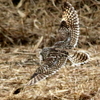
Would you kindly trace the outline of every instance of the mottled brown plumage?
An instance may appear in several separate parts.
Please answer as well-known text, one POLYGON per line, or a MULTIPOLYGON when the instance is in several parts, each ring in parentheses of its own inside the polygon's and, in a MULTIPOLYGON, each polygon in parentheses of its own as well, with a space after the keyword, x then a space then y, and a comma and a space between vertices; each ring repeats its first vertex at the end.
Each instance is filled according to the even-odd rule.
POLYGON ((29 81, 28 85, 32 85, 41 80, 46 78, 47 77, 48 77, 53 74, 57 72, 60 68, 64 66, 67 60, 68 54, 68 52, 64 51, 63 51, 52 49, 44 62, 44 64, 43 64, 38 68, 37 68, 35 72, 32 76, 30 81, 29 81))
POLYGON ((63 11, 62 18, 59 30, 59 33, 64 35, 65 37, 66 38, 62 41, 59 41, 55 43, 52 47, 46 47, 41 51, 40 55, 42 59, 43 62, 42 63, 40 67, 38 67, 32 76, 30 81, 29 81, 27 85, 32 85, 43 79, 44 79, 57 72, 60 68, 66 64, 67 64, 67 60, 69 60, 72 64, 73 65, 79 65, 85 63, 88 59, 89 58, 88 54, 87 54, 83 52, 78 52, 73 50, 74 47, 76 47, 78 41, 79 33, 80 33, 79 30, 79 19, 77 13, 74 9, 70 3, 66 2, 65 2, 63 6, 63 11))
POLYGON ((64 2, 63 7, 62 5, 63 11, 62 18, 59 29, 59 34, 61 34, 66 38, 62 41, 59 41, 55 43, 52 47, 47 47, 43 48, 43 49, 40 54, 41 54, 43 60, 45 60, 46 56, 47 54, 48 56, 48 54, 52 48, 54 48, 62 50, 67 49, 71 49, 75 47, 76 47, 78 41, 79 33, 80 35, 79 26, 79 20, 78 15, 74 8, 70 3, 66 2, 64 2))
POLYGON ((65 41, 67 45, 64 47, 64 45, 62 46, 65 48, 69 46, 73 48, 74 47, 76 47, 78 41, 79 33, 80 35, 79 26, 79 20, 78 15, 76 11, 73 6, 69 3, 68 2, 64 2, 63 7, 62 5, 63 11, 62 18, 59 30, 60 33, 64 35, 65 38, 64 43, 65 41))

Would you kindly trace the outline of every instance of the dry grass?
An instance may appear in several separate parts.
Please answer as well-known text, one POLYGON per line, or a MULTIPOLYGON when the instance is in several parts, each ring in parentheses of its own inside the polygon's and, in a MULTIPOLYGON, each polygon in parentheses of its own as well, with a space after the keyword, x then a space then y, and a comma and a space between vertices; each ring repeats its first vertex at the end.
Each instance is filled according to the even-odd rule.
POLYGON ((0 16, 0 42, 1 46, 0 51, 0 97, 1 100, 99 100, 100 98, 100 20, 99 22, 100 16, 100 4, 99 0, 86 0, 68 0, 75 8, 78 12, 80 18, 80 22, 81 32, 80 39, 78 47, 82 49, 86 49, 89 53, 91 57, 90 61, 86 64, 81 66, 74 67, 67 65, 54 75, 51 77, 44 80, 33 86, 26 87, 18 93, 14 94, 13 93, 17 88, 28 82, 29 78, 33 74, 35 69, 40 66, 39 65, 38 52, 40 47, 40 49, 45 46, 51 46, 54 42, 62 39, 62 35, 61 37, 58 33, 57 35, 57 29, 58 29, 61 17, 61 5, 63 4, 64 0, 46 0, 44 3, 43 0, 28 0, 30 1, 24 0, 24 1, 21 5, 21 7, 13 5, 12 2, 5 0, 0 0, 0 11, 1 9, 0 16), (43 36, 43 40, 41 43, 42 37, 40 36, 43 36))
MULTIPOLYGON (((16 44, 32 44, 32 45, 37 43, 37 39, 42 36, 44 37, 43 41, 40 46, 40 47, 49 46, 53 45, 56 41, 64 39, 62 38, 64 37, 57 33, 57 31, 59 27, 60 19, 61 19, 62 11, 61 7, 64 1, 67 1, 65 0, 46 0, 44 3, 43 0, 32 1, 32 0, 29 1, 25 0, 21 0, 25 2, 21 3, 18 3, 22 6, 14 6, 10 1, 6 2, 6 0, 0 0, 0 9, 1 13, 0 22, 0 37, 2 38, 0 41, 2 47, 16 44)), ((100 44, 100 25, 99 21, 100 15, 100 3, 99 1, 89 0, 87 3, 87 0, 78 0, 74 1, 72 0, 68 0, 75 8, 78 12, 80 20, 81 31, 81 35, 80 37, 81 41, 79 41, 79 47, 85 46, 91 44, 100 44)))
POLYGON ((1 75, 0 84, 1 84, 0 89, 0 96, 2 100, 45 100, 88 100, 87 98, 95 100, 99 100, 100 96, 100 53, 100 47, 98 46, 94 46, 94 48, 89 48, 88 50, 91 54, 92 59, 91 59, 89 63, 86 64, 81 66, 73 67, 66 65, 66 67, 61 69, 58 73, 47 79, 40 82, 33 86, 26 87, 18 93, 14 94, 13 93, 17 88, 26 83, 27 83, 30 77, 33 73, 35 69, 39 66, 38 62, 39 62, 37 57, 36 59, 36 54, 38 55, 37 51, 36 53, 33 53, 33 47, 26 46, 28 47, 18 46, 20 47, 9 48, 9 52, 7 48, 1 49, 1 56, 0 58, 2 63, 0 65, 0 77, 1 75), (96 53, 95 51, 96 49, 96 53))

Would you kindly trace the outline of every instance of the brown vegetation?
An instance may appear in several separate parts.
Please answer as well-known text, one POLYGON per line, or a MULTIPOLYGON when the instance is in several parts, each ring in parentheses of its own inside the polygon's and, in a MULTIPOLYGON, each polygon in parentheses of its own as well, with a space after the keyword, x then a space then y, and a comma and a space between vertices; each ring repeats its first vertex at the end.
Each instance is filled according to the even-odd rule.
POLYGON ((65 0, 7 0, 0 0, 0 47, 1 45, 0 52, 0 100, 92 100, 99 100, 100 98, 100 1, 98 0, 66 0, 68 1, 74 6, 77 11, 79 15, 80 21, 80 28, 81 33, 79 39, 78 47, 81 49, 85 49, 89 53, 91 58, 89 62, 87 64, 80 66, 73 67, 68 65, 66 65, 66 67, 61 69, 61 70, 51 77, 46 79, 46 80, 40 82, 33 86, 25 87, 22 91, 17 91, 14 95, 13 93, 17 88, 28 82, 28 81, 30 77, 33 73, 36 68, 39 67, 38 51, 44 47, 53 45, 56 41, 60 40, 63 38, 57 32, 59 25, 61 17, 62 11, 61 6, 65 0), (43 35, 43 39, 42 41, 42 37, 43 35))

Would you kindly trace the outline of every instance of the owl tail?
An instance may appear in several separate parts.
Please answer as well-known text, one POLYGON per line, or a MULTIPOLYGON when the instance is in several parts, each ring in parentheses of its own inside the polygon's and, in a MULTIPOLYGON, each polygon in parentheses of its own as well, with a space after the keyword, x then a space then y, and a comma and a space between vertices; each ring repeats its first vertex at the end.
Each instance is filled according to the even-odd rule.
POLYGON ((31 76, 31 80, 26 84, 29 85, 33 85, 38 82, 41 81, 41 80, 46 78, 47 77, 43 74, 40 74, 34 73, 32 77, 31 76))
POLYGON ((82 64, 87 63, 90 57, 89 58, 89 54, 83 51, 78 51, 76 52, 72 55, 69 57, 70 62, 71 60, 72 66, 73 66, 82 64))

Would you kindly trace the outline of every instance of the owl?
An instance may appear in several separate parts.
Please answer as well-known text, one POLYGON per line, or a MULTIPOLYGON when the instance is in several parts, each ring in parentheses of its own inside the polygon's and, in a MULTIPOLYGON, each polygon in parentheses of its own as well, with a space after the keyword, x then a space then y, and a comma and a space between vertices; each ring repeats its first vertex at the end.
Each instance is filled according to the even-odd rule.
POLYGON ((39 67, 37 68, 35 72, 31 77, 31 79, 28 83, 28 85, 30 85, 34 84, 39 81, 46 78, 46 77, 50 77, 48 76, 55 74, 60 68, 64 66, 67 60, 68 54, 68 52, 66 51, 61 50, 60 52, 60 50, 52 49, 48 55, 45 62, 39 67))
POLYGON ((70 49, 75 48, 77 44, 79 35, 80 34, 79 21, 78 15, 76 11, 72 5, 68 2, 64 2, 63 6, 62 7, 63 10, 62 17, 59 29, 58 30, 59 34, 61 34, 65 37, 63 41, 59 41, 55 43, 52 47, 47 47, 43 48, 40 54, 40 55, 43 61, 44 59, 45 61, 46 55, 48 55, 48 54, 52 48, 61 49, 59 50, 70 49))
POLYGON ((55 43, 52 47, 47 47, 43 48, 41 52, 40 53, 40 58, 42 58, 42 61, 41 66, 36 69, 34 73, 31 77, 30 81, 26 84, 28 85, 32 85, 54 74, 61 68, 66 65, 69 60, 72 64, 73 65, 78 65, 83 64, 88 61, 89 57, 87 53, 79 51, 73 51, 73 48, 75 48, 77 44, 79 35, 80 34, 79 27, 79 20, 78 15, 74 8, 70 3, 66 2, 64 2, 63 7, 63 11, 62 18, 59 29, 59 33, 63 34, 65 37, 66 38, 62 41, 59 41, 55 43))

